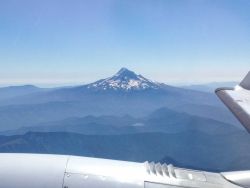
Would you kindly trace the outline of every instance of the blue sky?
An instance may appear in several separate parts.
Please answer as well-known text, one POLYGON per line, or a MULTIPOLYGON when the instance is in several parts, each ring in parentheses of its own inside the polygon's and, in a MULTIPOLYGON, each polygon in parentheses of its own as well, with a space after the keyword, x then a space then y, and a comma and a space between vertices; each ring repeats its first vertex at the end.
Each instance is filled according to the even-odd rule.
POLYGON ((106 0, 0 0, 0 85, 34 83, 39 85, 54 84, 72 84, 85 83, 114 74, 122 67, 126 67, 142 74, 151 79, 168 83, 195 83, 204 82, 240 80, 250 69, 250 1, 244 0, 106 0))

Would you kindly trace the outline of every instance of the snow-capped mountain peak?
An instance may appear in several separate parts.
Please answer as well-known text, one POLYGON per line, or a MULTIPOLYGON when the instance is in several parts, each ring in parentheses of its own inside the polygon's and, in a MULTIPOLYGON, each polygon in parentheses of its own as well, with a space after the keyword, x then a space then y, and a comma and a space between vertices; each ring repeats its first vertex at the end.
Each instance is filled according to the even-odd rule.
POLYGON ((88 85, 87 87, 99 90, 123 90, 127 91, 132 90, 136 90, 155 89, 159 89, 161 85, 148 79, 142 76, 135 73, 136 72, 131 71, 126 68, 121 68, 114 76, 104 79, 103 79, 88 85))

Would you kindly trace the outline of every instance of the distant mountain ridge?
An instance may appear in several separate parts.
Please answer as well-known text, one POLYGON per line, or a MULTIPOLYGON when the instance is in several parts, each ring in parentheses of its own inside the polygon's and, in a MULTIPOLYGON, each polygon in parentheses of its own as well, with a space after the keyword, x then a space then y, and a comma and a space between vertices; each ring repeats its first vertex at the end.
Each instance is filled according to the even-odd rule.
POLYGON ((225 86, 234 88, 238 83, 239 82, 235 82, 231 81, 232 82, 214 82, 205 84, 201 84, 191 85, 181 86, 182 88, 194 90, 199 91, 205 92, 209 92, 213 93, 215 90, 216 89, 220 87, 225 87, 225 86))
POLYGON ((12 86, 4 87, 0 88, 0 100, 4 100, 19 96, 22 96, 34 93, 43 91, 44 90, 46 89, 41 88, 31 85, 22 85, 20 86, 12 86))

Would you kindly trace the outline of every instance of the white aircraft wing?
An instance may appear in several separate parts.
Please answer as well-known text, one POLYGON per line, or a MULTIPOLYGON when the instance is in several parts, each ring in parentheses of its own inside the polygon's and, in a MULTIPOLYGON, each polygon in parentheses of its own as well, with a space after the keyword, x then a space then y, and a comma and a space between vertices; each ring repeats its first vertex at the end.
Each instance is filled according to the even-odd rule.
POLYGON ((241 83, 233 88, 220 88, 215 91, 216 93, 219 97, 238 119, 247 130, 250 134, 250 71, 241 83))

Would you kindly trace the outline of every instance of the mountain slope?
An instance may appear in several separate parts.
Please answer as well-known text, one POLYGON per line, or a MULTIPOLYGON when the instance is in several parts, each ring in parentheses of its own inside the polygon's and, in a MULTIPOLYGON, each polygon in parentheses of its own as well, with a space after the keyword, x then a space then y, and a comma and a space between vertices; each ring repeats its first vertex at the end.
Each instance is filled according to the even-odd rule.
POLYGON ((173 108, 174 111, 181 112, 188 113, 188 114, 206 118, 213 119, 217 121, 218 121, 234 125, 239 128, 243 128, 240 124, 240 123, 230 111, 226 107, 222 105, 220 106, 216 106, 201 104, 185 104, 178 106, 178 105, 173 108))

